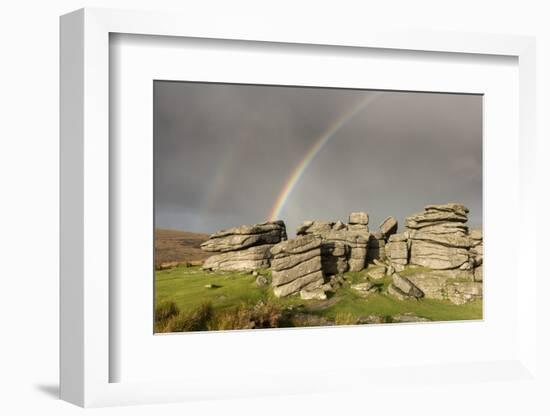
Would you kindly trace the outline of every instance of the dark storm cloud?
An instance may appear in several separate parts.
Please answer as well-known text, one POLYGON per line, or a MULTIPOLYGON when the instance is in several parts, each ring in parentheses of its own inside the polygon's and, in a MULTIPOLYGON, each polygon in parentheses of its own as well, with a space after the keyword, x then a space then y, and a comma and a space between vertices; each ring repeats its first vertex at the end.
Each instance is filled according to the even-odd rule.
POLYGON ((470 223, 481 224, 482 176, 481 96, 468 95, 411 93, 305 88, 189 83, 156 81, 154 90, 155 196, 156 226, 206 232, 240 224, 260 222, 267 218, 288 177, 319 136, 336 120, 368 95, 373 96, 371 103, 340 128, 312 162, 289 198, 281 215, 292 235, 297 224, 306 219, 345 219, 349 211, 364 210, 371 214, 372 229, 387 215, 394 215, 402 222, 404 217, 420 210, 428 203, 463 202, 471 208, 470 223))

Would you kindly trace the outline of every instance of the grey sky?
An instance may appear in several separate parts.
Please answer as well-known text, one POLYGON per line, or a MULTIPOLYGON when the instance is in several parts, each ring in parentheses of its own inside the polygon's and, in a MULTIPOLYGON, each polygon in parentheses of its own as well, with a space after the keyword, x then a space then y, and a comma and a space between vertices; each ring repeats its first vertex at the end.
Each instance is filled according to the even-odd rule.
POLYGON ((470 225, 480 225, 482 212, 482 97, 475 95, 420 93, 309 88, 154 81, 154 102, 155 222, 157 227, 209 233, 230 226, 261 222, 267 219, 288 178, 322 133, 369 94, 373 100, 337 131, 311 162, 289 197, 280 216, 286 223, 290 235, 294 235, 297 224, 307 219, 346 220, 350 211, 367 211, 370 215, 370 228, 375 229, 388 214, 397 217, 401 230, 404 217, 421 210, 429 203, 464 202, 470 209, 470 225))

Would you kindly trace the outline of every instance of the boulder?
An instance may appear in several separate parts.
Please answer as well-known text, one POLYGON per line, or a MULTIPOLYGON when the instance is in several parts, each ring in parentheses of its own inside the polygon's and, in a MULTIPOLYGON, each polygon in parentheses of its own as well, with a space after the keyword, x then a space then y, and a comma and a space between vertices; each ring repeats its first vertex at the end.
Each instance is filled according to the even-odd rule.
POLYGON ((408 296, 410 297, 419 298, 424 296, 424 293, 417 287, 407 278, 403 277, 396 273, 392 274, 392 285, 408 296))
POLYGON ((380 224, 379 229, 382 234, 387 238, 391 235, 395 234, 397 232, 398 224, 397 220, 392 216, 389 216, 380 224))
POLYGON ((313 221, 309 220, 304 222, 297 228, 296 235, 316 234, 318 235, 326 233, 332 230, 335 223, 333 222, 317 220, 313 221))
POLYGON ((265 245, 256 246, 236 251, 226 252, 214 255, 206 259, 202 267, 204 269, 218 271, 250 271, 258 269, 269 268, 271 256, 270 250, 272 245, 267 244, 265 245))
POLYGON ((268 222, 252 225, 244 225, 223 230, 211 235, 208 240, 201 244, 201 249, 208 252, 227 252, 241 250, 254 246, 269 244, 276 244, 286 239, 286 229, 283 221, 275 221, 273 222, 268 222))
POLYGON ((320 252, 317 255, 305 261, 297 263, 294 267, 280 270, 276 270, 272 265, 272 284, 275 286, 279 286, 288 283, 301 277, 319 271, 321 271, 322 267, 320 252))
POLYGON ((458 305, 473 301, 482 298, 482 294, 483 288, 482 283, 476 282, 466 282, 458 281, 448 283, 447 288, 447 296, 449 300, 453 303, 458 305))
POLYGON ((387 293, 391 296, 403 301, 408 300, 416 300, 416 298, 410 296, 402 291, 398 288, 393 284, 393 283, 389 285, 387 289, 387 293))
POLYGON ((327 299, 327 297, 325 291, 321 288, 316 288, 318 289, 308 290, 301 290, 300 293, 300 298, 304 300, 323 300, 327 299))
POLYGON ((368 225, 369 221, 369 217, 368 213, 364 212, 353 212, 349 214, 349 216, 348 223, 351 224, 368 225))
POLYGON ((424 293, 424 297, 428 299, 432 299, 445 300, 447 297, 446 286, 448 277, 438 273, 428 272, 421 272, 413 274, 407 276, 410 281, 424 293))
POLYGON ((324 284, 324 277, 322 271, 318 271, 312 273, 308 275, 302 276, 294 280, 289 283, 279 286, 275 286, 273 289, 276 297, 283 297, 297 293, 301 290, 311 290, 319 288, 324 284))
POLYGON ((368 277, 374 280, 379 280, 385 277, 386 275, 386 270, 387 272, 386 266, 369 266, 367 270, 367 277, 368 277))
POLYGON ((406 241, 389 241, 385 247, 385 251, 386 255, 392 264, 396 263, 406 265, 408 262, 409 253, 408 252, 408 246, 406 241))
POLYGON ((419 240, 413 240, 410 252, 410 263, 421 266, 433 269, 449 269, 458 268, 465 263, 469 262, 468 250, 465 248, 450 247, 429 241, 419 240))
POLYGON ((297 293, 301 291, 312 291, 321 287, 324 283, 324 274, 322 269, 321 254, 321 239, 317 236, 311 234, 299 236, 295 239, 284 241, 272 247, 271 252, 273 259, 271 263, 272 273, 272 285, 274 288, 274 294, 278 297, 286 296, 297 293))
POLYGON ((349 287, 353 290, 359 292, 360 295, 364 296, 378 291, 378 287, 372 283, 368 281, 352 285, 349 287))
POLYGON ((405 223, 407 228, 412 229, 420 229, 426 227, 431 227, 445 224, 446 223, 466 223, 468 219, 467 215, 469 211, 464 205, 460 204, 448 203, 450 204, 436 205, 430 205, 426 206, 423 212, 415 214, 406 218, 405 223))
POLYGON ((425 206, 425 211, 432 212, 430 211, 452 212, 466 216, 469 212, 469 209, 462 204, 456 203, 448 203, 444 204, 438 204, 440 205, 433 204, 425 206))

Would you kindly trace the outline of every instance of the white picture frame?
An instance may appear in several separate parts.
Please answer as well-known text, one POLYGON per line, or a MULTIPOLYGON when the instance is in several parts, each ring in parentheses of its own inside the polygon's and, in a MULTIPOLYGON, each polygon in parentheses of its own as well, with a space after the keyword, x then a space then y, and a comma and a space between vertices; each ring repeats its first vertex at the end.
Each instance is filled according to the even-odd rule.
MULTIPOLYGON (((535 43, 533 38, 516 36, 456 33, 386 32, 353 29, 335 34, 322 30, 304 33, 298 28, 273 26, 251 22, 236 26, 221 19, 200 20, 173 14, 95 9, 83 9, 61 17, 61 357, 61 398, 82 407, 178 401, 219 397, 245 397, 259 395, 343 391, 365 386, 390 385, 397 380, 402 387, 436 382, 449 383, 448 373, 462 383, 502 380, 520 383, 526 380, 537 383, 537 334, 535 289, 537 276, 536 260, 523 261, 527 289, 517 291, 518 344, 512 353, 495 361, 425 364, 407 368, 331 369, 321 384, 318 374, 296 372, 290 381, 287 374, 269 374, 270 381, 264 383, 238 378, 228 387, 226 378, 220 376, 220 380, 189 378, 176 381, 112 382, 110 367, 117 358, 110 346, 110 309, 114 308, 109 278, 113 265, 109 250, 111 219, 110 172, 114 169, 110 155, 109 95, 110 91, 109 58, 109 36, 114 33, 277 43, 435 52, 445 54, 502 55, 517 58, 519 71, 519 188, 518 208, 521 213, 534 212, 536 191, 530 178, 535 167, 535 43)), ((525 241, 536 241, 534 217, 521 214, 520 225, 525 241)), ((520 259, 527 252, 525 248, 519 251, 520 259)))

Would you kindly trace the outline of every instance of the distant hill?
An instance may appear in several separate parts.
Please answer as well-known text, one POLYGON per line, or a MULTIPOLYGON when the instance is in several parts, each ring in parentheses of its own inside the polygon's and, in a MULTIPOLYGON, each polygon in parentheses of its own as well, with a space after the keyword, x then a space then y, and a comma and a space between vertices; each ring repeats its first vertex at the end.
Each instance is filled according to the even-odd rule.
POLYGON ((207 253, 200 249, 200 244, 208 239, 209 234, 196 233, 184 231, 165 229, 155 229, 155 264, 157 268, 161 268, 179 263, 184 263, 189 262, 195 264, 201 264, 207 258, 213 254, 207 253))

